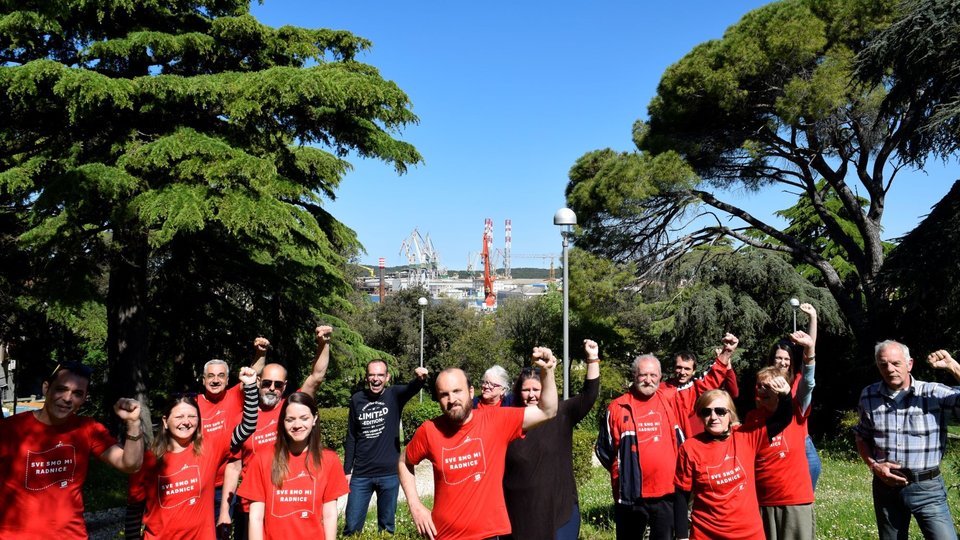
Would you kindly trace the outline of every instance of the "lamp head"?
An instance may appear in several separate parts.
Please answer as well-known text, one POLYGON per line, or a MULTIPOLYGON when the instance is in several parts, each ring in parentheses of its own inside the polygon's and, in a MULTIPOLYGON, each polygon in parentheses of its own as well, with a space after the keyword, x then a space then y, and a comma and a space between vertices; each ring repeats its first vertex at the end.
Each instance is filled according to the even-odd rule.
POLYGON ((422 307, 424 307, 428 305, 428 299, 424 297, 419 297, 417 303, 422 307))
POLYGON ((576 215, 570 208, 560 208, 555 214, 553 220, 554 224, 560 226, 570 226, 578 224, 577 223, 576 215))
POLYGON ((800 303, 800 301, 796 298, 791 298, 789 301, 790 305, 795 309, 799 307, 800 303))

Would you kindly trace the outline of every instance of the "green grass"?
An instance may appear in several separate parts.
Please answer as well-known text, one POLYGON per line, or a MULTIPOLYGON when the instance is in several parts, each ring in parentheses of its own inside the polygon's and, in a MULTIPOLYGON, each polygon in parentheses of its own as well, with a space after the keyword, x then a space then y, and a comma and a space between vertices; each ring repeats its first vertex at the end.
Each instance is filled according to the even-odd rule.
MULTIPOLYGON (((863 464, 850 458, 827 454, 822 456, 823 468, 816 495, 817 538, 832 539, 866 540, 877 538, 871 495, 870 474, 863 464)), ((594 468, 588 480, 578 486, 582 519, 581 538, 591 540, 612 540, 616 537, 612 525, 612 498, 608 474, 603 468, 594 468)), ((101 464, 92 464, 84 494, 88 511, 125 505, 126 481, 124 476, 101 464)), ((400 503, 397 513, 397 534, 392 536, 376 534, 376 511, 369 511, 364 533, 356 538, 363 540, 390 538, 397 540, 419 539, 405 503, 400 503)), ((953 455, 945 459, 943 466, 945 480, 948 486, 960 485, 960 477, 953 463, 960 461, 955 450, 953 455)), ((954 488, 948 491, 948 499, 955 521, 960 515, 960 489, 954 488)), ((910 539, 922 538, 915 521, 911 524, 910 539)), ((424 503, 431 506, 432 500, 426 499, 424 503)))

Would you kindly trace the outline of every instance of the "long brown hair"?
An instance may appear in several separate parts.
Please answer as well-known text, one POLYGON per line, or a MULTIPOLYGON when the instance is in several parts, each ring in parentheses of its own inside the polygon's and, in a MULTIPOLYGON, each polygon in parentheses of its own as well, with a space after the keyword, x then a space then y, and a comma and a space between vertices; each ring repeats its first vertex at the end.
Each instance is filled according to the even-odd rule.
MULTIPOLYGON (((192 438, 192 447, 194 455, 199 456, 202 450, 202 420, 197 402, 194 396, 190 394, 180 394, 169 400, 163 410, 162 416, 167 419, 178 404, 185 404, 193 407, 197 414, 197 424, 196 429, 192 438)), ((167 428, 159 429, 159 433, 154 441, 152 449, 158 461, 162 461, 163 456, 170 450, 173 440, 167 428)))
MULTIPOLYGON (((272 467, 272 482, 276 488, 280 488, 286 479, 289 472, 289 461, 291 441, 285 427, 285 418, 287 409, 290 404, 298 404, 306 406, 316 419, 318 411, 314 398, 304 392, 295 392, 286 398, 279 413, 278 432, 274 450, 274 457, 272 467)), ((307 454, 306 465, 308 473, 312 475, 311 462, 318 472, 321 468, 323 445, 318 419, 314 424, 308 437, 306 449, 307 454)))

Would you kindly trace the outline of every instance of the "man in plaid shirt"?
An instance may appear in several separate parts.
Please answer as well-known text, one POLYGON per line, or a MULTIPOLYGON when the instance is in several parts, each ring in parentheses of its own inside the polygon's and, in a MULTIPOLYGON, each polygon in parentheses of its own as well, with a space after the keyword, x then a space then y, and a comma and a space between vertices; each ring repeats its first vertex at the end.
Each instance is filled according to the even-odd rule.
MULTIPOLYGON (((873 474, 873 498, 880 540, 906 538, 911 515, 915 517, 925 538, 957 539, 956 532, 947 502, 945 486, 939 466, 946 447, 948 415, 960 416, 960 389, 914 379, 910 373, 913 363, 907 346, 890 340, 876 344, 875 359, 882 381, 866 387, 861 393, 859 405, 859 424, 854 428, 859 453, 873 474)), ((928 355, 928 364, 935 369, 946 369, 960 382, 960 365, 944 350, 928 355)))

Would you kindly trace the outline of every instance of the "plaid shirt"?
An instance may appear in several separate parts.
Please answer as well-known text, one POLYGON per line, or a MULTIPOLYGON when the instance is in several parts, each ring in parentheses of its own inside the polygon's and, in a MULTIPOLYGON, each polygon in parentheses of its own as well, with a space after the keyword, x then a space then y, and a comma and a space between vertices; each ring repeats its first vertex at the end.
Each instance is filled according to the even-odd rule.
POLYGON ((859 424, 853 429, 872 449, 872 457, 878 461, 896 462, 911 470, 923 470, 938 466, 946 449, 948 414, 960 418, 960 388, 953 388, 937 383, 919 381, 911 376, 911 385, 896 396, 881 382, 870 385, 862 391, 859 403, 859 424))

